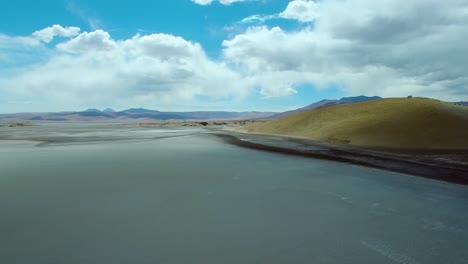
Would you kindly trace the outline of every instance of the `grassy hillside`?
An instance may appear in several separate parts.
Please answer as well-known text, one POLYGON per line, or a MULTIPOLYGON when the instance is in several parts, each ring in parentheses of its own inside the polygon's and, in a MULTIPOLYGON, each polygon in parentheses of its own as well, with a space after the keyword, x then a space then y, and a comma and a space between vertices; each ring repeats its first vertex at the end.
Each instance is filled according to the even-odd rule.
POLYGON ((431 99, 421 98, 393 98, 389 99, 382 99, 366 102, 335 106, 299 113, 275 120, 251 125, 246 128, 251 132, 288 135, 293 136, 300 136, 331 143, 397 148, 432 149, 468 149, 468 107, 456 105, 431 99))

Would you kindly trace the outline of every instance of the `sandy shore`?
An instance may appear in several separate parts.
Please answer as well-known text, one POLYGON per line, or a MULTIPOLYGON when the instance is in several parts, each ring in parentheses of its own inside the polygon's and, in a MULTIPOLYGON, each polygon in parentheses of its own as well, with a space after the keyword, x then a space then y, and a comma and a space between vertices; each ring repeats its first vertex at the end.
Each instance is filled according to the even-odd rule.
POLYGON ((409 150, 366 148, 336 145, 328 144, 302 138, 295 138, 275 135, 253 134, 247 133, 241 129, 227 129, 221 130, 213 128, 212 133, 229 143, 244 147, 260 150, 320 159, 323 159, 354 164, 408 174, 438 180, 461 184, 468 185, 468 150, 409 150))

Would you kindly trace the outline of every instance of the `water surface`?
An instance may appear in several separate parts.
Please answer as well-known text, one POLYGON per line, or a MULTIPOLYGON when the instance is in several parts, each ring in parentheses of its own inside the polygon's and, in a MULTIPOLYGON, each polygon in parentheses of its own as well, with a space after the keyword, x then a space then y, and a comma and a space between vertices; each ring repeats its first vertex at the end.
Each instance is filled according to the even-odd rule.
POLYGON ((28 264, 33 263, 81 264, 88 263, 362 263, 468 263, 468 187, 352 165, 262 152, 229 145, 199 130, 165 131, 156 129, 69 127, 62 129, 46 126, 19 133, 2 131, 0 135, 14 134, 18 140, 33 136, 44 139, 53 132, 56 138, 72 137, 69 143, 54 142, 37 146, 37 142, 23 141, 0 141, 0 263, 28 264))

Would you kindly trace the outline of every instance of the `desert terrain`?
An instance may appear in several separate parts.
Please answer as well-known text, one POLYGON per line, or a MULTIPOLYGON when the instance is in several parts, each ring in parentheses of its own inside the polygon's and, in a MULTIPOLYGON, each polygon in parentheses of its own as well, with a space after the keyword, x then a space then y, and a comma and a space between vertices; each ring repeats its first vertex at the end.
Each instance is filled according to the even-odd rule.
POLYGON ((389 98, 343 105, 337 105, 287 116, 279 119, 257 123, 246 126, 248 132, 303 137, 315 140, 334 144, 404 149, 468 149, 468 107, 426 98, 389 98))

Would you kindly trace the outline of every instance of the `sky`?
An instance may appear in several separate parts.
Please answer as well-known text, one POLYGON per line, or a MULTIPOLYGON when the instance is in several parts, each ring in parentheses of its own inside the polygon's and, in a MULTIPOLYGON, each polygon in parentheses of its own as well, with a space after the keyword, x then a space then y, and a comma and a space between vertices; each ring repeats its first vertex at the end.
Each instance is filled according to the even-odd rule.
POLYGON ((63 111, 76 111, 91 108, 112 108, 116 110, 137 107, 167 111, 213 110, 240 111, 283 111, 305 106, 319 100, 361 95, 389 97, 422 96, 448 101, 468 101, 468 1, 464 0, 228 0, 135 0, 131 1, 75 0, 46 0, 42 1, 17 0, 3 2, 0 11, 0 113, 63 111))

